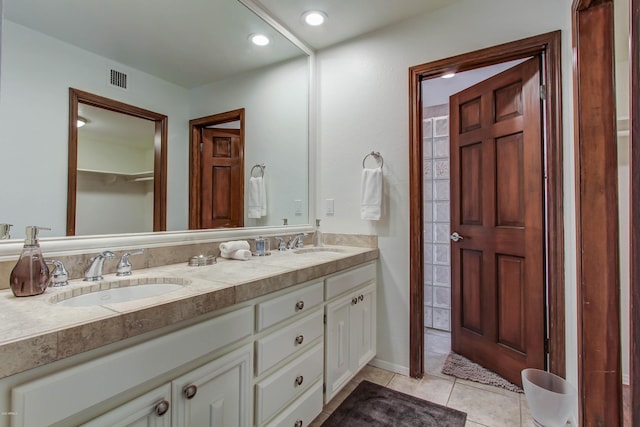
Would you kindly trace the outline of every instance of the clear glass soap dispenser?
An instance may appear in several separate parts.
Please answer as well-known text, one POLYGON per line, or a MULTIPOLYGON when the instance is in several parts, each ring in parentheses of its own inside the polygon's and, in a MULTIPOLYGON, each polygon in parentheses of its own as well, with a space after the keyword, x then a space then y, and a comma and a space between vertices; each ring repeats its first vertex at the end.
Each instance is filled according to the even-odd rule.
POLYGON ((313 245, 316 247, 322 247, 323 245, 323 239, 322 234, 320 230, 320 219, 316 219, 316 226, 313 238, 313 245))
POLYGON ((39 229, 50 230, 49 228, 34 226, 26 226, 26 236, 22 252, 17 262, 10 275, 10 285, 13 293, 16 297, 31 296, 42 294, 46 289, 49 278, 49 270, 46 264, 39 245, 38 238, 39 229))

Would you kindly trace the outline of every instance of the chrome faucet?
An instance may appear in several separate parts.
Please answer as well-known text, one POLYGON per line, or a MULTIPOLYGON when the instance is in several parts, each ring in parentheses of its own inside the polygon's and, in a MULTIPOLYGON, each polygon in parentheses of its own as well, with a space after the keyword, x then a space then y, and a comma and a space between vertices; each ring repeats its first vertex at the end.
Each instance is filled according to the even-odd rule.
POLYGON ((308 234, 306 233, 300 233, 291 238, 292 239, 289 241, 288 248, 291 249, 297 248, 301 248, 305 245, 304 244, 302 240, 303 238, 308 236, 308 234))
POLYGON ((53 270, 50 274, 50 277, 48 287, 59 287, 68 285, 68 281, 69 275, 68 271, 62 262, 57 260, 47 260, 46 264, 55 266, 53 270))
POLYGON ((287 245, 283 237, 275 237, 276 241, 278 242, 277 247, 279 251, 286 251, 287 249, 287 245))
POLYGON ((110 251, 105 251, 90 259, 90 266, 85 270, 84 275, 84 281, 98 281, 103 279, 102 273, 103 269, 103 264, 105 259, 115 259, 115 254, 110 251))
POLYGON ((132 255, 136 255, 144 253, 144 249, 140 249, 135 251, 127 252, 122 255, 121 259, 117 266, 117 271, 116 276, 127 276, 131 275, 132 268, 132 264, 130 263, 129 258, 132 255))

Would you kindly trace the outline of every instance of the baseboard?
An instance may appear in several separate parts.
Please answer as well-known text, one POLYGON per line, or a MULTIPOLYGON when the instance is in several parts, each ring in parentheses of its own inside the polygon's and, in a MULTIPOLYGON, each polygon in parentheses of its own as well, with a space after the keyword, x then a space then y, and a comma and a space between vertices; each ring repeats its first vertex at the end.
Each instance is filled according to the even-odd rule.
POLYGON ((403 375, 407 376, 409 375, 409 371, 408 367, 391 363, 377 358, 373 358, 369 363, 369 365, 382 369, 403 375))

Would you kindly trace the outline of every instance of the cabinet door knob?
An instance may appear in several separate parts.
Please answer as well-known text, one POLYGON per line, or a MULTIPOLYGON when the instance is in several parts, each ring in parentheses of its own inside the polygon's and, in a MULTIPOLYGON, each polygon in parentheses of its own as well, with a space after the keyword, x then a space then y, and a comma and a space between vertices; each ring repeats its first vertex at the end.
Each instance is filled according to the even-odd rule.
POLYGON ((197 386, 195 385, 188 385, 190 386, 186 386, 183 390, 183 393, 184 397, 188 399, 192 399, 197 393, 197 386))
POLYGON ((294 427, 302 427, 303 425, 303 421, 299 419, 295 422, 294 427))
POLYGON ((295 338, 295 343, 299 345, 303 343, 304 338, 303 335, 300 335, 295 338))
POLYGON ((353 297, 351 302, 353 306, 354 305, 358 303, 358 299, 357 297, 353 297))
POLYGON ((304 301, 301 300, 296 303, 296 309, 298 310, 302 310, 304 307, 304 301))
POLYGON ((157 416, 162 416, 169 410, 170 404, 167 400, 162 400, 155 405, 154 410, 154 411, 157 416))
POLYGON ((302 385, 304 378, 302 375, 300 375, 296 377, 295 382, 295 386, 298 386, 302 385))
POLYGON ((360 302, 363 301, 364 297, 363 295, 359 295, 358 299, 360 302))

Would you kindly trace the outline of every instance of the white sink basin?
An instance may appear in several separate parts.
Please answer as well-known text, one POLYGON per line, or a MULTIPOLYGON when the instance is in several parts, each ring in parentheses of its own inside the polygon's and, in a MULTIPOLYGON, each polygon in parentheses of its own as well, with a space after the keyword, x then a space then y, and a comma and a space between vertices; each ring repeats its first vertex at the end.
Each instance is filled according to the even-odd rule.
POLYGON ((56 303, 59 305, 69 307, 81 307, 94 306, 125 302, 151 297, 157 296, 180 289, 184 286, 177 283, 149 283, 147 284, 142 284, 96 291, 64 299, 56 303))
POLYGON ((327 247, 306 247, 304 248, 294 249, 292 252, 296 254, 303 254, 319 252, 330 253, 343 253, 344 251, 343 249, 327 247))

